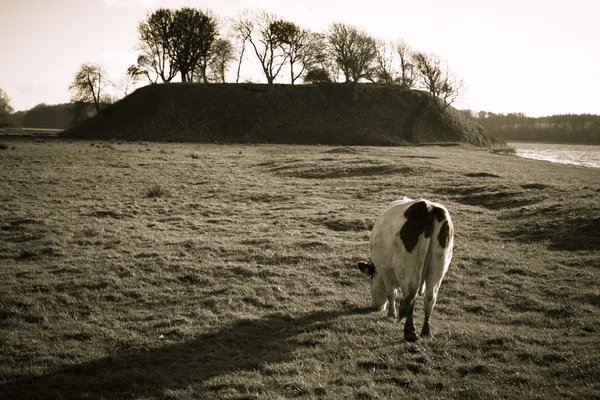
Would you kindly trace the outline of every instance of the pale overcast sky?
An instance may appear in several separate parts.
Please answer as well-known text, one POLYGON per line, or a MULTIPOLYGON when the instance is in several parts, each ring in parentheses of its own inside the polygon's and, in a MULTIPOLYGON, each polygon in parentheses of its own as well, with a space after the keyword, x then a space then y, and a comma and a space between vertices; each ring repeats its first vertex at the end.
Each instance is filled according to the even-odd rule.
MULTIPOLYGON (((439 54, 466 83, 468 91, 459 107, 496 112, 523 112, 531 116, 573 113, 600 113, 600 0, 371 0, 367 1, 337 0, 202 0, 0 0, 0 87, 9 95, 14 110, 26 110, 40 103, 54 104, 70 101, 69 86, 81 63, 101 63, 115 82, 123 78, 127 67, 136 62, 137 25, 150 11, 159 7, 176 8, 186 6, 210 9, 220 17, 233 16, 243 8, 266 9, 308 28, 324 31, 332 22, 349 23, 358 26, 376 37, 394 39, 403 38, 415 49, 439 54)), ((261 82, 265 81, 258 70, 246 70, 244 78, 261 82)), ((280 78, 281 83, 288 83, 287 75, 280 78)))

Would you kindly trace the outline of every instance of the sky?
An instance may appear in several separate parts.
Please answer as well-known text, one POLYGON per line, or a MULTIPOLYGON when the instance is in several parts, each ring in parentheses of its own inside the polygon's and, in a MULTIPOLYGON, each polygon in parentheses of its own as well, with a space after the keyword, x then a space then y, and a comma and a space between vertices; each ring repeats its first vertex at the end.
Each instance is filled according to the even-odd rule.
MULTIPOLYGON (((69 87, 82 63, 98 63, 104 67, 112 81, 118 83, 124 79, 126 68, 136 62, 137 26, 151 11, 160 7, 176 9, 185 6, 211 10, 222 19, 233 17, 243 9, 264 9, 312 30, 325 31, 332 22, 352 24, 381 39, 404 39, 413 49, 438 54, 465 83, 465 92, 457 108, 498 113, 521 112, 534 117, 558 114, 600 113, 600 0, 371 0, 367 1, 339 0, 69 0, 0 0, 0 87, 9 97, 15 111, 26 110, 40 103, 53 104, 68 102, 70 97, 69 87)), ((267 82, 258 69, 242 63, 242 78, 259 82, 267 82)), ((287 83, 289 78, 285 74, 278 82, 287 83)))

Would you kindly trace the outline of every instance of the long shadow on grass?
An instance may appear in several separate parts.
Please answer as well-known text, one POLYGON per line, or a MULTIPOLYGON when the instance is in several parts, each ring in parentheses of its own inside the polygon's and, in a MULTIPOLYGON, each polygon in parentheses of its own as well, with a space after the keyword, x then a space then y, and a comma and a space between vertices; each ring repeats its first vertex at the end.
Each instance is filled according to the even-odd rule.
POLYGON ((319 311, 295 318, 276 313, 257 320, 244 319, 211 333, 206 333, 191 341, 163 346, 155 349, 130 351, 63 369, 41 377, 17 379, 0 385, 0 399, 77 399, 88 398, 117 399, 147 397, 165 398, 165 390, 184 388, 191 384, 200 384, 210 378, 242 370, 254 370, 267 363, 271 364, 290 360, 295 350, 306 344, 298 336, 303 333, 325 329, 338 318, 344 315, 364 313, 365 309, 355 309, 335 311, 319 311))
POLYGON ((506 219, 512 223, 512 229, 501 232, 501 234, 504 238, 512 240, 518 240, 530 243, 539 242, 547 242, 549 250, 579 251, 577 250, 592 251, 600 250, 600 217, 592 215, 588 216, 582 215, 568 215, 560 214, 544 219, 538 216, 534 217, 517 214, 506 219))

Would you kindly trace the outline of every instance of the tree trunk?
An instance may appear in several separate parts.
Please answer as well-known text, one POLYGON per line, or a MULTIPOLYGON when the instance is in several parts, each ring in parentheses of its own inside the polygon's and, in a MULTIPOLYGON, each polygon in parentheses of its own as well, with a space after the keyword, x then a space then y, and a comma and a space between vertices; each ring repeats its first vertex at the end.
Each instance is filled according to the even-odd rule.
POLYGON ((201 67, 203 82, 204 84, 208 84, 207 73, 206 75, 207 68, 206 64, 202 65, 201 67))
POLYGON ((244 55, 245 49, 245 40, 241 51, 241 52, 238 64, 236 80, 236 83, 239 83, 240 73, 242 61, 244 55))
POLYGON ((358 99, 358 81, 355 79, 353 82, 353 101, 357 101, 358 99))
POLYGON ((100 105, 99 101, 100 100, 94 99, 94 104, 97 114, 100 113, 100 105))

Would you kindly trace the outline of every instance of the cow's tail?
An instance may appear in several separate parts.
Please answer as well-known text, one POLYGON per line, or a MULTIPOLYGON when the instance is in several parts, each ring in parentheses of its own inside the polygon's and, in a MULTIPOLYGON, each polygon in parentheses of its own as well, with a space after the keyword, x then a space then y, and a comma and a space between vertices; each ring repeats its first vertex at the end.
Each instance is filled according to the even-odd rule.
MULTIPOLYGON (((415 202, 408 207, 404 213, 406 220, 400 232, 400 237, 408 253, 416 252, 416 256, 415 274, 409 278, 409 285, 402 290, 406 292, 405 296, 412 297, 423 292, 424 281, 426 274, 427 259, 431 240, 434 222, 434 212, 435 208, 432 204, 422 199, 415 202)), ((412 298, 408 300, 412 303, 412 298)))
POLYGON ((420 289, 419 294, 423 295, 425 288, 425 281, 427 274, 427 270, 430 263, 430 259, 432 254, 429 250, 429 246, 432 240, 436 240, 432 237, 434 234, 434 227, 436 223, 445 228, 448 229, 449 224, 446 211, 443 208, 428 204, 428 211, 429 215, 428 222, 428 227, 424 233, 430 239, 426 241, 428 246, 424 260, 424 264, 422 270, 420 285, 420 289))
POLYGON ((422 295, 424 292, 425 284, 426 270, 428 262, 429 254, 429 250, 433 227, 432 208, 430 204, 427 204, 427 214, 426 225, 424 230, 422 234, 422 240, 420 240, 418 263, 418 269, 421 273, 419 284, 419 295, 422 295))
POLYGON ((425 200, 419 200, 409 207, 405 213, 407 220, 405 225, 407 234, 403 238, 406 247, 408 243, 407 251, 411 252, 410 246, 414 246, 414 250, 417 252, 416 269, 418 275, 413 278, 415 280, 413 284, 417 285, 408 291, 415 295, 423 293, 426 273, 427 261, 434 222, 433 205, 425 200), (411 235, 416 233, 416 236, 411 235))

